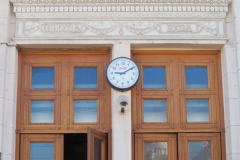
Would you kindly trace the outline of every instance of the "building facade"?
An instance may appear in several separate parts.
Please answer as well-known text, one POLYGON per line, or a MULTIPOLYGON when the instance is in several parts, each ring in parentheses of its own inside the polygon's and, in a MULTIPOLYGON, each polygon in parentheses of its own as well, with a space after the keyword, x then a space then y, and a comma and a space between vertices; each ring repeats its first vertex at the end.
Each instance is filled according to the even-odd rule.
POLYGON ((1 160, 51 159, 58 160, 79 159, 140 160, 154 160, 158 159, 169 160, 240 160, 240 106, 239 102, 240 98, 240 21, 240 0, 0 0, 0 7, 0 144, 1 160), (127 62, 120 61, 115 64, 118 71, 105 73, 110 62, 119 57, 131 58, 138 67, 139 75, 138 82, 130 90, 124 91, 113 89, 107 80, 107 74, 112 79, 119 78, 120 83, 130 83, 124 80, 126 75, 133 77, 136 73, 132 68, 128 68, 127 62), (120 96, 126 96, 123 101, 120 96))

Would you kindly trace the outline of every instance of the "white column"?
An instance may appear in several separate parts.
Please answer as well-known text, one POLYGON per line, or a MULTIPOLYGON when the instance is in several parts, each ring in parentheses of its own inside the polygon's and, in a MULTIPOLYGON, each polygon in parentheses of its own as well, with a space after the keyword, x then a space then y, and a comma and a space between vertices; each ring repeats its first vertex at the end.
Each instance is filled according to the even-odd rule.
MULTIPOLYGON (((121 92, 120 92, 113 89, 111 91, 112 101, 111 106, 112 104, 112 160, 131 160, 132 156, 132 152, 131 125, 131 91, 121 92), (120 95, 122 95, 126 96, 128 101, 128 105, 126 106, 125 113, 122 114, 120 111, 120 105, 118 101, 118 99, 120 95)), ((127 41, 116 41, 113 48, 112 53, 112 59, 114 59, 118 57, 126 57, 130 58, 131 52, 130 47, 130 43, 127 41)))
POLYGON ((226 28, 228 39, 228 43, 223 47, 222 52, 222 74, 223 84, 224 106, 225 125, 226 133, 226 148, 227 160, 240 160, 240 141, 239 137, 240 131, 240 77, 240 29, 239 31, 240 23, 240 14, 239 9, 240 5, 240 1, 233 0, 232 4, 229 8, 229 10, 226 21, 226 28))
POLYGON ((16 113, 17 91, 17 81, 18 59, 18 55, 17 50, 13 47, 6 47, 5 45, 6 50, 5 55, 5 59, 3 59, 5 62, 5 68, 2 70, 0 70, 0 74, 4 73, 3 74, 3 78, 1 75, 0 85, 1 85, 0 91, 1 91, 0 103, 1 115, 0 113, 1 119, 1 137, 0 141, 1 143, 1 147, 2 159, 5 160, 14 160, 15 158, 15 143, 16 117, 16 113))

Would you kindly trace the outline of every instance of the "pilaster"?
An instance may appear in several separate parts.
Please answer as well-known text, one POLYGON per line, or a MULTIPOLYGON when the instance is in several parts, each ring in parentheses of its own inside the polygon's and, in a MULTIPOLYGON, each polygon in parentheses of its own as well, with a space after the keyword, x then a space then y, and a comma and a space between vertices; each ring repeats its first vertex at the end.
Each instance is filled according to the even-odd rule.
POLYGON ((240 25, 239 11, 240 1, 233 1, 233 3, 229 6, 229 10, 226 21, 226 28, 227 32, 228 42, 222 49, 222 62, 223 82, 224 104, 225 125, 226 135, 226 148, 227 160, 236 160, 240 159, 240 141, 238 137, 240 130, 240 119, 239 121, 240 113, 240 71, 239 73, 240 65, 240 50, 239 46, 240 40, 240 33, 239 29, 240 25))
MULTIPOLYGON (((111 91, 112 99, 112 144, 112 160, 130 160, 132 156, 132 136, 131 129, 132 131, 131 122, 131 91, 121 92, 112 89, 111 91), (118 99, 120 95, 124 95, 127 99, 128 104, 125 109, 125 113, 121 113, 121 107, 119 103, 118 99)), ((125 41, 124 42, 120 41, 116 41, 113 48, 112 53, 112 59, 114 59, 121 56, 122 57, 130 57, 131 52, 130 47, 130 43, 125 41)))

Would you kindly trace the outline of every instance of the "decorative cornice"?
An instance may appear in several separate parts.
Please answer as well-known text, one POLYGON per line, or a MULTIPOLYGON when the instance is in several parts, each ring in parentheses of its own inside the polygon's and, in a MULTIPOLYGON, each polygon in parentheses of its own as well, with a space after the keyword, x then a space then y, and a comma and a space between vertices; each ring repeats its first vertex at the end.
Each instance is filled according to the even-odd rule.
POLYGON ((152 6, 142 6, 138 5, 134 6, 118 6, 114 5, 108 6, 105 5, 101 6, 94 6, 88 5, 90 6, 15 6, 14 8, 14 12, 19 12, 17 13, 26 12, 76 12, 225 12, 229 11, 227 6, 168 6, 160 6, 156 5, 152 6))
POLYGON ((232 2, 232 0, 10 0, 12 3, 17 4, 52 4, 56 5, 65 4, 77 4, 96 3, 114 3, 112 4, 118 3, 122 3, 126 4, 131 3, 135 3, 142 4, 140 3, 149 4, 153 3, 170 4, 199 4, 203 5, 216 4, 220 4, 224 5, 228 4, 232 2))

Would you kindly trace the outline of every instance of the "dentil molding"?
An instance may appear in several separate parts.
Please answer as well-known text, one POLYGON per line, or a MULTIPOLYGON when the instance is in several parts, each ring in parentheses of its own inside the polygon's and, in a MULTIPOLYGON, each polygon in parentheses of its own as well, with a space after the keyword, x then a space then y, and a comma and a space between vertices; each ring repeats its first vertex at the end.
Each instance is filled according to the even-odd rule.
POLYGON ((12 3, 17 4, 72 4, 91 3, 138 3, 136 4, 145 3, 153 3, 172 4, 202 4, 228 4, 232 2, 232 0, 10 0, 12 3))

